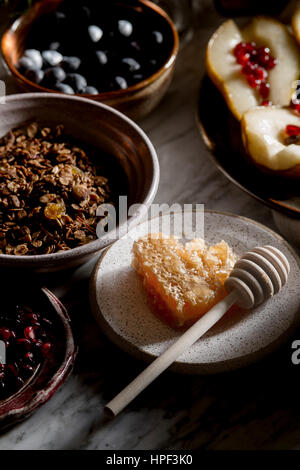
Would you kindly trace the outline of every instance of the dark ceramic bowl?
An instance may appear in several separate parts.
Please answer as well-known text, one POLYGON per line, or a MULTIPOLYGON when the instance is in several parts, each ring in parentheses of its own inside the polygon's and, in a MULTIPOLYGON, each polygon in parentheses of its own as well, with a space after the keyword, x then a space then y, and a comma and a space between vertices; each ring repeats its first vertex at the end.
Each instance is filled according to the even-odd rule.
MULTIPOLYGON (((173 73, 179 46, 178 34, 172 21, 163 9, 148 0, 141 0, 133 2, 127 2, 122 0, 117 3, 129 6, 136 10, 141 14, 149 15, 149 13, 159 16, 164 22, 166 27, 170 32, 173 38, 173 43, 170 49, 168 57, 163 65, 149 77, 128 88, 119 90, 106 92, 95 95, 79 95, 77 96, 87 97, 114 107, 134 119, 138 119, 149 113, 160 101, 168 89, 173 73)), ((45 88, 29 80, 17 70, 16 65, 18 60, 23 53, 25 40, 33 25, 38 18, 45 14, 54 11, 63 0, 45 0, 37 3, 26 13, 15 21, 2 37, 1 47, 4 60, 10 72, 24 91, 57 93, 56 91, 45 88)))
POLYGON ((153 200, 157 190, 159 179, 159 166, 156 153, 150 141, 143 131, 132 121, 118 111, 108 106, 81 97, 69 96, 62 94, 34 93, 7 96, 5 104, 1 104, 0 123, 0 136, 4 135, 11 129, 27 121, 36 120, 42 125, 54 126, 58 124, 64 125, 66 133, 78 139, 104 151, 113 157, 118 161, 128 188, 128 207, 134 204, 141 204, 134 208, 127 220, 123 220, 117 225, 118 233, 109 231, 94 241, 82 246, 66 251, 51 254, 30 256, 0 255, 0 268, 27 269, 42 272, 56 271, 81 265, 98 252, 109 245, 129 228, 137 224, 144 215, 153 200))
MULTIPOLYGON (((24 295, 19 292, 20 296, 20 301, 25 303, 33 299, 27 297, 33 296, 36 307, 48 317, 52 322, 55 327, 56 335, 56 342, 52 351, 47 356, 44 362, 34 375, 18 392, 4 400, 0 401, 0 430, 9 427, 27 418, 41 406, 48 401, 67 379, 72 371, 76 355, 76 349, 70 324, 70 320, 67 312, 65 308, 55 296, 46 288, 40 289, 29 289, 24 295)), ((9 293, 7 289, 5 295, 9 293)))

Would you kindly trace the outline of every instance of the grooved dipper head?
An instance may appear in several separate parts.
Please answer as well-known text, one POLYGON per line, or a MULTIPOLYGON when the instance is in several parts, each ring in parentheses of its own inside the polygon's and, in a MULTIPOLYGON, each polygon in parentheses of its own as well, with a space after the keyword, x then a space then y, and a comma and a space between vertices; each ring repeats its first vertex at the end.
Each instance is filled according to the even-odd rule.
POLYGON ((225 289, 229 292, 235 289, 239 294, 239 300, 235 303, 243 308, 252 308, 257 306, 278 292, 287 282, 290 266, 286 256, 279 250, 272 246, 268 245, 263 247, 257 247, 248 252, 237 261, 229 277, 225 282, 225 289))

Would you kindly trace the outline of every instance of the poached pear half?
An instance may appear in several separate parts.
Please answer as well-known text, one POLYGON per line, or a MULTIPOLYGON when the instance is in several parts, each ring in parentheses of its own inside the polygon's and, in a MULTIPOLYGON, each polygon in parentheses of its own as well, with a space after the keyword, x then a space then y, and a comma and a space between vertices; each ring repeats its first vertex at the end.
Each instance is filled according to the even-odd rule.
POLYGON ((289 177, 300 177, 300 145, 292 143, 287 144, 284 136, 284 132, 287 126, 296 126, 300 128, 300 116, 287 107, 272 106, 266 107, 259 106, 251 109, 244 113, 241 123, 243 141, 248 154, 256 164, 274 172, 285 175, 289 177))
POLYGON ((228 20, 219 27, 209 40, 206 52, 206 65, 208 74, 223 95, 229 107, 239 121, 248 109, 260 105, 261 99, 257 90, 250 87, 241 71, 241 66, 237 63, 233 52, 236 45, 242 42, 255 42, 258 47, 268 47, 277 61, 277 65, 268 72, 268 81, 270 85, 270 99, 274 105, 288 106, 291 99, 296 82, 300 75, 300 50, 295 40, 284 25, 273 18, 260 16, 255 18, 244 29, 239 29, 233 20, 228 20))

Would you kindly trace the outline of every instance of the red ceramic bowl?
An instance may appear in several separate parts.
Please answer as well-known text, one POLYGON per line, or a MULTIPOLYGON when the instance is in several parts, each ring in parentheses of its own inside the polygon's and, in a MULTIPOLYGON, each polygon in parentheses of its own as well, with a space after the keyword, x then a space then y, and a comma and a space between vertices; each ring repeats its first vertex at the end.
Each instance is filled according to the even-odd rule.
MULTIPOLYGON (((178 34, 174 24, 165 11, 150 1, 146 0, 140 0, 132 4, 123 0, 121 0, 116 3, 133 8, 145 15, 151 13, 157 15, 164 20, 166 28, 171 32, 173 39, 173 44, 168 57, 164 64, 152 75, 134 85, 124 89, 102 93, 95 95, 82 94, 77 96, 86 97, 106 104, 114 107, 134 119, 141 118, 150 112, 160 101, 168 89, 173 73, 179 46, 178 34)), ((20 73, 16 67, 17 62, 24 50, 24 45, 26 37, 35 21, 41 16, 55 10, 63 0, 44 0, 37 3, 22 16, 18 18, 4 34, 1 43, 2 54, 5 62, 10 72, 24 91, 57 93, 57 91, 45 88, 29 80, 20 73)))
POLYGON ((76 355, 76 349, 70 324, 70 320, 67 312, 65 308, 57 298, 47 288, 37 289, 32 293, 37 301, 41 311, 47 312, 47 318, 51 319, 56 329, 56 341, 53 348, 46 358, 42 365, 38 368, 33 376, 18 392, 4 400, 0 401, 0 429, 7 428, 28 417, 51 398, 66 380, 72 371, 76 355))

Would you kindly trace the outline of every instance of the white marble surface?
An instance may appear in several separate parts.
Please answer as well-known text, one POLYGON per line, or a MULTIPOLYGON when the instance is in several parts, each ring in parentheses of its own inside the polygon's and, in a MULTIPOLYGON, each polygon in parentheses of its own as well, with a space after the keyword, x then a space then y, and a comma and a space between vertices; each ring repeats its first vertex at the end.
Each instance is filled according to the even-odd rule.
MULTIPOLYGON (((64 298, 72 317, 80 349, 75 371, 69 380, 50 401, 31 418, 0 436, 0 449, 191 449, 277 449, 298 447, 300 443, 299 417, 300 407, 295 382, 300 371, 290 364, 290 343, 266 362, 226 376, 196 377, 183 378, 171 373, 164 374, 136 400, 116 420, 108 421, 103 414, 103 404, 110 399, 142 369, 143 364, 132 359, 112 345, 100 332, 90 312, 87 294, 87 280, 89 269, 85 267, 71 284, 71 290, 64 298)), ((197 20, 197 31, 192 41, 181 50, 173 83, 166 97, 157 109, 140 123, 151 139, 157 150, 161 168, 161 179, 156 202, 167 203, 204 203, 206 208, 228 211, 250 217, 274 229, 271 212, 230 183, 213 165, 198 132, 195 117, 195 113, 199 83, 204 70, 204 48, 208 37, 216 26, 213 2, 201 1, 201 16, 197 20)), ((15 92, 14 86, 1 68, 0 78, 6 81, 9 92, 15 92)), ((2 10, 0 19, 6 18, 2 10)))

